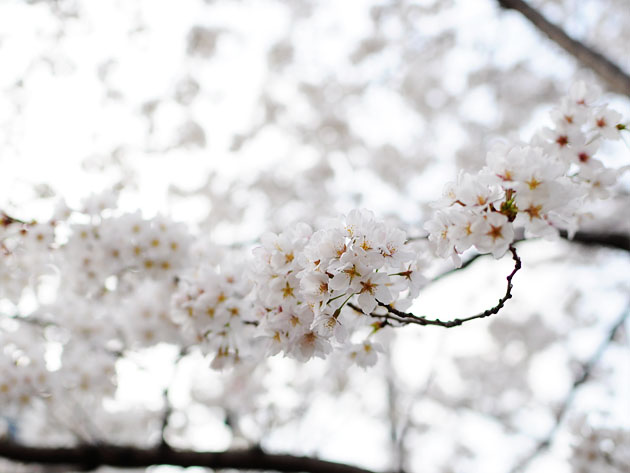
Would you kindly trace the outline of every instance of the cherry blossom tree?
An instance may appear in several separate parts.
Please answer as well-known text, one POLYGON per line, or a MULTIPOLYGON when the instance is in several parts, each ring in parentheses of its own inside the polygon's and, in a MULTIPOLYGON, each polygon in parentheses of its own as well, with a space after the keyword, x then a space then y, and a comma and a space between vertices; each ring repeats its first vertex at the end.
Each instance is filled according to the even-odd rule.
POLYGON ((0 471, 175 471, 179 469, 338 472, 414 471, 621 472, 630 468, 630 412, 627 406, 630 221, 628 201, 630 141, 628 23, 621 0, 583 2, 506 0, 470 2, 190 2, 170 6, 139 2, 101 6, 79 1, 8 2, 0 7, 1 60, 9 65, 3 83, 1 148, 8 171, 0 177, 0 250, 0 471))

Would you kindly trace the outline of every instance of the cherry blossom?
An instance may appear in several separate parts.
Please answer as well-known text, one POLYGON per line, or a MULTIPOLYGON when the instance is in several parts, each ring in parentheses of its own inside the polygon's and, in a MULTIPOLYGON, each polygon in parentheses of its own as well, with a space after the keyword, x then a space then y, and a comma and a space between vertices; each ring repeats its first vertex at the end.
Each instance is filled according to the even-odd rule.
POLYGON ((451 256, 456 264, 461 264, 460 254, 473 246, 481 253, 492 253, 497 259, 504 255, 515 236, 514 225, 524 228, 526 235, 552 237, 564 229, 570 236, 576 231, 584 201, 607 198, 621 171, 605 167, 596 156, 602 140, 617 140, 625 127, 620 122, 621 114, 598 103, 598 89, 580 81, 572 86, 568 96, 550 113, 555 127, 544 127, 535 134, 529 144, 500 144, 488 151, 485 167, 476 174, 462 172, 455 183, 446 184, 441 200, 434 204, 438 211, 425 225, 435 254, 441 257, 451 256))

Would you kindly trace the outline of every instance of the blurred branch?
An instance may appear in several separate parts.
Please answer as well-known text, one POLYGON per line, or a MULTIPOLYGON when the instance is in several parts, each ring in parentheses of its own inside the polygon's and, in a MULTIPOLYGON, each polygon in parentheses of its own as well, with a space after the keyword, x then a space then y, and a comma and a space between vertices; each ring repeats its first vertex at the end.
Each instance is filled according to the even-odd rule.
POLYGON ((387 415, 389 427, 389 431, 390 449, 392 457, 393 472, 400 473, 404 473, 404 464, 406 463, 404 446, 400 435, 402 431, 400 424, 399 413, 399 393, 399 384, 395 378, 396 374, 395 367, 392 359, 391 352, 387 349, 386 361, 387 359, 387 367, 385 371, 385 378, 387 391, 387 415))
POLYGON ((599 246, 622 250, 630 252, 630 235, 622 233, 605 233, 581 231, 576 232, 573 238, 568 238, 567 231, 561 231, 560 236, 568 240, 588 246, 599 246))
POLYGON ((519 12, 539 30, 570 54, 581 63, 595 72, 605 81, 612 92, 624 95, 630 95, 630 76, 624 72, 621 68, 606 57, 567 35, 563 29, 550 22, 537 10, 522 0, 497 0, 500 5, 507 9, 513 9, 519 12))
POLYGON ((27 446, 0 439, 0 457, 23 463, 32 463, 44 465, 63 465, 77 467, 85 471, 93 470, 105 465, 122 468, 141 468, 156 465, 170 465, 184 467, 196 466, 217 469, 254 470, 271 470, 281 472, 343 473, 373 473, 367 470, 349 465, 321 460, 317 458, 266 453, 259 449, 240 450, 212 453, 169 449, 162 446, 150 449, 144 449, 131 446, 123 446, 104 444, 59 448, 27 446))
MULTIPOLYGON (((423 384, 413 393, 403 413, 400 417, 397 429, 396 442, 394 446, 394 451, 397 456, 398 464, 398 469, 393 471, 396 473, 405 473, 405 466, 407 462, 407 440, 409 432, 418 427, 417 423, 412 418, 412 412, 418 401, 425 399, 434 380, 437 372, 440 355, 444 348, 445 332, 441 332, 441 334, 437 348, 431 359, 430 365, 430 369, 423 384)), ((394 365, 391 364, 391 372, 395 373, 394 365)), ((416 445, 413 450, 417 452, 420 446, 416 445)), ((391 363, 391 355, 389 359, 391 363)))
POLYGON ((576 377, 567 395, 557 411, 554 424, 547 435, 541 440, 538 443, 531 453, 524 458, 516 465, 512 469, 510 473, 517 473, 525 470, 532 461, 550 448, 554 440, 556 434, 579 388, 591 378, 594 368, 604 353, 630 316, 630 304, 628 304, 622 314, 608 332, 606 337, 601 343, 596 351, 589 360, 581 365, 581 371, 580 376, 576 377))
POLYGON ((163 399, 164 409, 161 420, 160 436, 161 440, 161 447, 169 446, 166 439, 166 433, 171 415, 173 411, 173 407, 170 401, 170 390, 176 376, 177 369, 181 361, 188 352, 188 347, 182 346, 174 362, 171 379, 164 389, 162 395, 163 399))

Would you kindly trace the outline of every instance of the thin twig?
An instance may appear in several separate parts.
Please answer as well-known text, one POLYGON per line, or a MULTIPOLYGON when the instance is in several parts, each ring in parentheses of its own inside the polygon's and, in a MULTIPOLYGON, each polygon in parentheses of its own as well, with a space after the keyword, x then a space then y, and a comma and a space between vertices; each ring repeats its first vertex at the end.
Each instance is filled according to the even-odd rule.
POLYGON ((0 211, 0 225, 5 226, 7 226, 14 223, 25 224, 29 224, 29 222, 24 221, 8 215, 4 211, 0 211))
MULTIPOLYGON (((418 316, 412 313, 404 312, 397 309, 388 304, 378 302, 379 306, 383 307, 389 311, 385 314, 371 313, 371 317, 384 319, 384 321, 392 321, 397 322, 402 325, 413 324, 424 326, 429 325, 438 326, 448 328, 459 326, 466 322, 473 320, 490 316, 498 313, 504 306, 507 300, 512 299, 512 291, 513 287, 512 280, 515 275, 521 268, 522 264, 514 246, 510 245, 509 250, 515 263, 512 272, 506 277, 507 281, 507 287, 504 295, 495 306, 482 312, 469 317, 459 318, 448 321, 443 321, 439 319, 430 319, 425 316, 418 316)), ((351 307, 356 310, 361 310, 352 303, 351 307)))
POLYGON ((399 461, 398 468, 399 473, 405 473, 404 467, 407 461, 406 458, 407 454, 406 441, 407 436, 410 431, 416 424, 412 419, 412 412, 418 400, 425 399, 428 392, 432 385, 437 373, 440 355, 444 347, 444 343, 447 332, 442 332, 436 350, 432 356, 432 360, 430 364, 431 368, 422 386, 415 391, 406 407, 404 415, 398 432, 396 449, 399 461))
POLYGON ((170 396, 170 389, 176 376, 176 372, 180 362, 187 353, 188 351, 188 347, 181 347, 173 365, 173 372, 170 381, 165 387, 162 394, 164 406, 164 411, 162 415, 160 433, 160 448, 170 448, 170 447, 166 439, 166 432, 173 409, 169 396, 170 396))
POLYGON ((609 330, 606 337, 601 343, 596 351, 589 360, 582 364, 580 375, 576 377, 568 393, 556 414, 554 424, 546 436, 538 442, 535 448, 517 464, 512 469, 509 473, 517 473, 525 470, 530 463, 536 458, 551 447, 556 434, 572 403, 579 388, 591 378, 594 368, 601 358, 603 354, 609 346, 630 316, 630 304, 628 304, 619 318, 609 330))
MULTIPOLYGON (((481 257, 489 255, 486 253, 477 253, 465 261, 461 266, 452 268, 441 273, 431 279, 431 282, 435 282, 441 279, 450 275, 461 271, 465 269, 472 264, 481 257)), ((516 241, 512 244, 518 243, 520 241, 516 241)))

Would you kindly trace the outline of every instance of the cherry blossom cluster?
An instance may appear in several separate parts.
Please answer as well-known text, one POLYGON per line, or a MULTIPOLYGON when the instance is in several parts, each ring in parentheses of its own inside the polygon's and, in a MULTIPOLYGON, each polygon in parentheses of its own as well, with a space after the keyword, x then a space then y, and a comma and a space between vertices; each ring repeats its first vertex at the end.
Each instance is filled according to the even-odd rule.
POLYGON ((223 253, 217 248, 209 246, 205 248, 195 248, 197 265, 179 277, 178 286, 171 299, 172 319, 181 329, 183 338, 186 344, 199 346, 203 352, 216 354, 211 364, 215 368, 222 368, 236 364, 243 357, 253 356, 254 351, 255 325, 252 302, 249 296, 252 285, 246 274, 245 263, 238 260, 238 256, 223 253))
POLYGON ((46 272, 46 265, 50 263, 51 257, 50 251, 53 245, 55 228, 53 224, 32 222, 28 224, 0 215, 0 251, 2 255, 2 264, 0 264, 0 299, 17 302, 20 298, 24 289, 30 285, 31 281, 46 272))
MULTIPOLYGON (((302 222, 277 234, 264 234, 251 256, 216 247, 203 238, 195 238, 186 226, 162 216, 146 218, 139 213, 118 212, 114 192, 89 197, 78 210, 60 204, 50 222, 25 222, 0 213, 0 404, 18 411, 38 397, 54 405, 69 393, 91 394, 82 398, 97 401, 116 393, 116 360, 131 350, 143 350, 165 342, 213 357, 213 368, 229 367, 244 359, 256 360, 280 353, 301 361, 336 354, 362 367, 375 364, 380 347, 378 338, 391 310, 406 311, 425 283, 421 242, 409 242, 404 231, 379 220, 369 210, 355 210, 317 230, 302 222)), ((595 90, 579 83, 552 113, 553 127, 540 130, 529 143, 497 147, 488 154, 486 165, 478 174, 461 173, 456 183, 448 185, 434 218, 426 224, 430 241, 439 256, 456 258, 469 247, 501 257, 513 242, 515 226, 524 228, 526 235, 552 236, 560 230, 575 231, 584 201, 606 197, 618 174, 595 157, 601 142, 618 138, 623 128, 618 113, 597 104, 595 90)))
POLYGON ((24 408, 31 404, 34 398, 44 394, 48 391, 50 374, 45 365, 44 358, 44 352, 41 345, 33 345, 25 332, 13 333, 9 336, 0 332, 0 404, 3 408, 0 413, 11 414, 17 414, 24 408), (3 412, 6 405, 7 412, 3 412))
POLYGON ((181 344, 180 327, 171 318, 170 302, 175 276, 189 266, 191 236, 186 226, 160 216, 150 219, 143 218, 139 213, 115 215, 105 203, 113 201, 110 197, 98 196, 89 200, 90 206, 79 210, 60 205, 51 220, 43 223, 24 221, 0 214, 0 239, 2 262, 0 266, 0 300, 3 304, 0 314, 0 405, 9 406, 12 414, 31 404, 34 399, 42 399, 54 406, 68 398, 68 393, 81 393, 81 400, 99 403, 104 396, 113 396, 116 388, 116 362, 121 350, 151 346, 161 342, 181 344))
POLYGON ((85 224, 70 224, 70 234, 68 242, 62 246, 60 258, 58 262, 62 271, 82 271, 88 276, 87 285, 100 284, 108 277, 141 271, 143 275, 149 275, 153 280, 172 277, 188 264, 187 249, 192 240, 188 230, 184 224, 176 223, 164 217, 158 216, 151 219, 144 219, 140 213, 136 212, 108 218, 97 219, 85 224))
POLYGON ((621 115, 605 105, 598 105, 599 90, 580 81, 571 87, 569 94, 551 113, 553 127, 539 130, 528 144, 497 145, 487 155, 486 166, 477 173, 461 172, 456 182, 446 184, 442 199, 434 204, 437 209, 434 217, 424 225, 436 253, 439 257, 452 257, 457 264, 461 263, 460 254, 473 246, 481 253, 491 253, 498 258, 504 254, 514 239, 515 227, 523 228, 527 236, 553 237, 565 229, 570 235, 576 232, 584 203, 590 200, 607 197, 620 172, 605 166, 596 156, 598 149, 605 140, 617 140, 626 128, 621 122, 621 115))
POLYGON ((260 330, 266 342, 266 350, 269 355, 281 352, 301 360, 306 360, 314 356, 323 357, 336 348, 346 350, 351 358, 363 365, 373 364, 376 359, 374 351, 377 347, 368 341, 369 334, 375 331, 374 320, 368 316, 376 310, 379 304, 394 304, 404 307, 417 295, 424 281, 419 268, 418 256, 406 247, 406 235, 401 229, 388 227, 384 222, 376 220, 372 212, 365 210, 354 210, 349 213, 344 222, 336 222, 314 233, 308 225, 300 224, 279 234, 265 234, 262 238, 262 246, 254 250, 255 260, 252 273, 255 284, 256 308, 260 318, 260 330), (351 304, 360 310, 343 310, 351 304))

